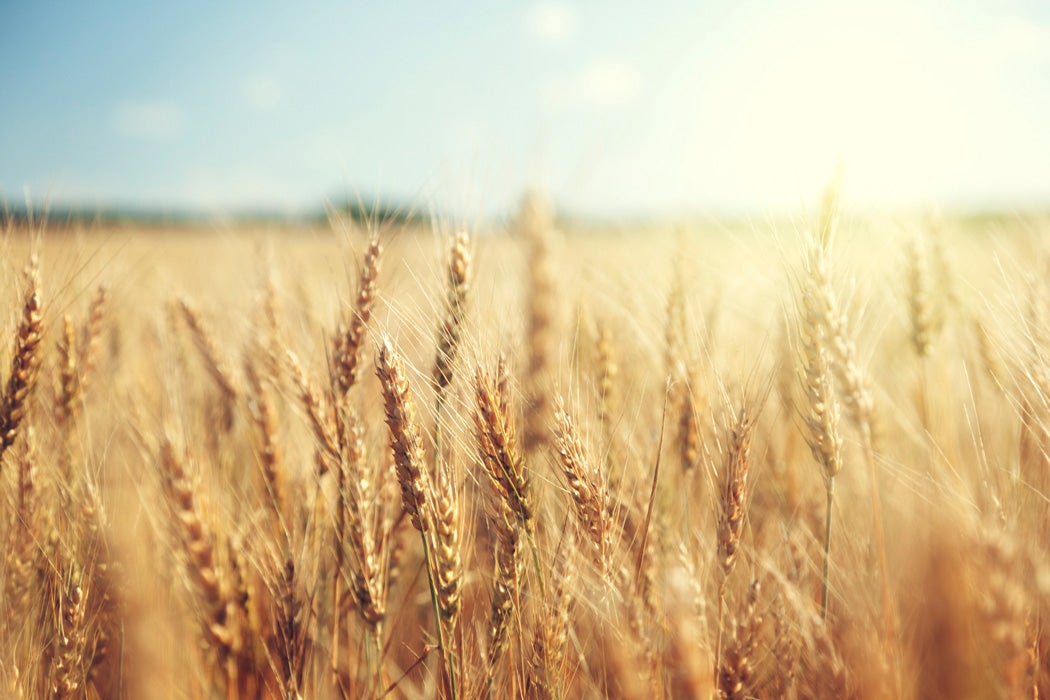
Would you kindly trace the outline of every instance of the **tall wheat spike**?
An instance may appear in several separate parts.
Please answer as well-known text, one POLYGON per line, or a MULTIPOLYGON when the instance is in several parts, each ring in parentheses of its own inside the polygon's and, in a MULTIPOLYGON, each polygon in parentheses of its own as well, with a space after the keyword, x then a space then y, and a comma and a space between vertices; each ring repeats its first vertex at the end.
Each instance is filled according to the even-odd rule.
POLYGON ((888 644, 893 644, 896 636, 896 618, 892 604, 888 578, 888 569, 879 482, 876 471, 874 450, 875 408, 869 375, 861 368, 854 341, 849 337, 847 315, 841 310, 828 270, 837 216, 837 194, 831 194, 826 202, 818 239, 809 245, 805 270, 811 290, 812 321, 821 323, 830 351, 831 367, 840 395, 850 417, 861 434, 870 485, 874 542, 879 566, 884 634, 888 644))
POLYGON ((822 469, 826 491, 827 508, 825 525, 824 564, 822 583, 822 614, 826 621, 828 608, 830 552, 834 481, 842 466, 842 441, 838 429, 839 412, 828 359, 828 335, 820 296, 810 277, 802 281, 801 297, 799 303, 799 345, 802 389, 807 401, 804 418, 806 438, 814 457, 822 469))

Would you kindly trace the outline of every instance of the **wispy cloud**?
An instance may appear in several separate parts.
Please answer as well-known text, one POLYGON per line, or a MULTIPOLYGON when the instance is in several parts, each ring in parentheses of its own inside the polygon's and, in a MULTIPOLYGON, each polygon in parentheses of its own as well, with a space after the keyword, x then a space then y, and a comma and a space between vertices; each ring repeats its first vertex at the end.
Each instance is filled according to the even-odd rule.
POLYGON ((556 111, 584 107, 613 108, 627 105, 635 101, 641 92, 642 80, 640 73, 634 66, 619 60, 602 60, 591 63, 582 69, 563 78, 555 80, 548 84, 544 94, 545 107, 550 111, 556 111))
POLYGON ((529 9, 527 25, 531 33, 545 41, 552 42, 560 42, 571 38, 575 31, 576 25, 576 15, 573 9, 565 4, 557 2, 541 2, 533 4, 529 9))
POLYGON ((185 111, 178 105, 169 101, 152 101, 132 100, 118 103, 113 110, 113 125, 117 132, 128 137, 147 140, 169 140, 177 137, 185 130, 186 122, 185 111))
POLYGON ((244 81, 241 86, 241 94, 249 106, 259 111, 268 111, 276 107, 280 102, 283 96, 283 89, 280 83, 272 78, 265 76, 252 76, 244 81))

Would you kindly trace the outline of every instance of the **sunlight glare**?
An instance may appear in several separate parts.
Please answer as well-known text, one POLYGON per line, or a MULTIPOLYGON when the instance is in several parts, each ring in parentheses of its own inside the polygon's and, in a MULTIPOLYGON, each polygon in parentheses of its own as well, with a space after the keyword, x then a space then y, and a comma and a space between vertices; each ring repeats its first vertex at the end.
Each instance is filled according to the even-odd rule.
POLYGON ((844 167, 852 194, 867 202, 898 201, 902 198, 927 196, 940 180, 949 179, 958 142, 965 137, 966 115, 955 114, 952 105, 958 102, 961 76, 967 65, 946 33, 900 11, 867 18, 828 12, 773 21, 750 38, 763 49, 743 51, 725 66, 716 90, 717 100, 738 100, 731 122, 723 124, 741 171, 764 200, 790 205, 798 203, 799 192, 817 193, 835 167, 844 167))

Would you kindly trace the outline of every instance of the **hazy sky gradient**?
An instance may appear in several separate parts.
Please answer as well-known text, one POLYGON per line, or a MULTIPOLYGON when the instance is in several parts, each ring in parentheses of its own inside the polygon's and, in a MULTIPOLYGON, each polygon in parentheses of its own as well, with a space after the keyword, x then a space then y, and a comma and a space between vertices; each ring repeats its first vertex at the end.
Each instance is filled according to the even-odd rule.
POLYGON ((1043 2, 948 3, 924 0, 871 3, 766 0, 757 2, 665 2, 627 8, 604 3, 426 3, 72 2, 4 3, 0 9, 0 195, 20 201, 24 192, 90 208, 112 204, 225 211, 247 207, 286 211, 314 209, 325 199, 360 191, 367 200, 378 193, 473 216, 503 210, 532 182, 550 191, 561 204, 579 212, 608 215, 689 212, 775 212, 813 201, 838 164, 844 165, 847 198, 862 206, 1025 206, 1050 204, 1050 11, 1043 2))

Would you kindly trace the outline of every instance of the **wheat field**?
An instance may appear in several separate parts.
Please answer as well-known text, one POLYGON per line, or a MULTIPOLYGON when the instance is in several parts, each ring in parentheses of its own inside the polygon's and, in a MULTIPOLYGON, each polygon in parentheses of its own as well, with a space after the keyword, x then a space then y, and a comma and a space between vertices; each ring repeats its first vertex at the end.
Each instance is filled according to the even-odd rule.
POLYGON ((1050 565, 1050 284, 1046 221, 1031 218, 864 220, 839 213, 832 195, 809 220, 628 228, 562 226, 535 195, 510 222, 477 230, 442 222, 429 226, 335 220, 318 228, 219 226, 152 231, 125 227, 8 224, 3 235, 4 330, 0 447, 4 556, 0 565, 0 679, 5 697, 170 698, 1038 698, 1050 691, 1050 565))

